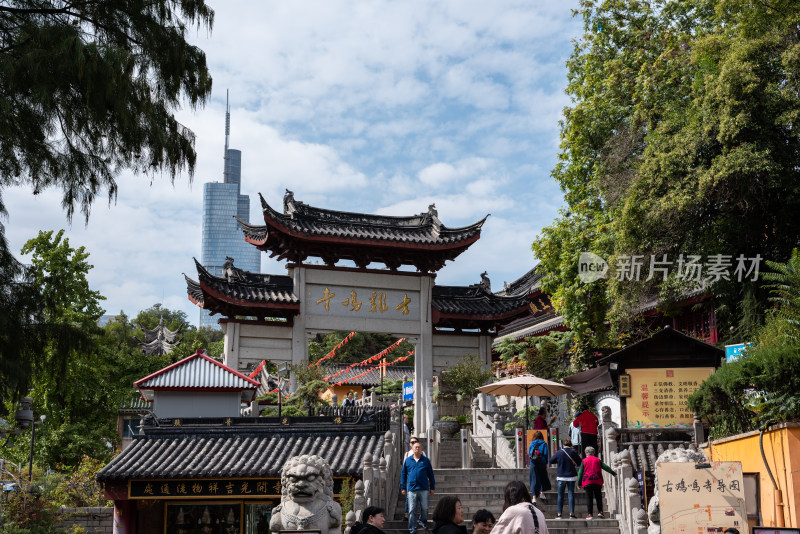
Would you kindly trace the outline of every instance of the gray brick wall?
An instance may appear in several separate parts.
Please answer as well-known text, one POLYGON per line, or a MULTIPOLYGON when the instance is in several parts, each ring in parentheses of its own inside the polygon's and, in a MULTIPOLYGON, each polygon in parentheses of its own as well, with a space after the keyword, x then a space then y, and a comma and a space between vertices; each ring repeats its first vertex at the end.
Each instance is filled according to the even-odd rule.
POLYGON ((65 508, 61 510, 61 516, 60 520, 57 524, 58 527, 69 531, 75 526, 83 527, 86 534, 113 534, 113 507, 83 507, 81 508, 65 508))

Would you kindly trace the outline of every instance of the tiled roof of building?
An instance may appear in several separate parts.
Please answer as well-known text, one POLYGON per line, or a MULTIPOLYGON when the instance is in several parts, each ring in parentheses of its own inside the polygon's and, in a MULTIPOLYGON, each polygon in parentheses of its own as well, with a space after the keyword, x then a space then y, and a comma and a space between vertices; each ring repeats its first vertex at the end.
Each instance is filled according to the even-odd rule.
MULTIPOLYGON (((347 380, 346 384, 350 385, 367 386, 374 386, 380 384, 381 380, 381 374, 380 369, 371 365, 365 366, 357 366, 350 369, 337 376, 333 381, 336 382, 347 380), (369 369, 374 369, 363 377, 356 377, 369 369)), ((399 380, 405 377, 413 381, 414 373, 414 368, 411 366, 385 366, 384 380, 399 380)), ((347 369, 350 364, 337 364, 330 367, 331 374, 347 369)))
POLYGON ((208 356, 198 350, 196 353, 133 383, 147 400, 152 400, 153 391, 160 390, 185 390, 214 391, 255 390, 259 386, 258 382, 230 368, 208 356))
POLYGON ((531 318, 531 323, 526 326, 519 324, 514 328, 508 328, 500 331, 500 335, 493 340, 493 346, 497 345, 504 339, 508 338, 516 340, 545 333, 551 330, 565 330, 563 317, 555 314, 549 314, 531 318))
POLYGON ((402 265, 413 265, 422 271, 434 271, 443 267, 446 260, 452 260, 479 238, 485 218, 467 227, 449 228, 442 224, 432 204, 426 213, 403 217, 362 214, 316 208, 295 200, 292 192, 287 190, 283 204, 283 213, 276 211, 261 197, 266 226, 254 226, 239 219, 247 241, 281 259, 301 262, 310 257, 320 257, 327 265, 334 265, 337 261, 345 259, 354 261, 359 267, 366 267, 370 262, 383 263, 392 270, 402 265))
POLYGON ((199 283, 186 277, 189 300, 205 309, 227 316, 284 317, 291 317, 299 311, 300 300, 294 292, 293 278, 283 275, 253 273, 229 266, 224 277, 214 276, 195 259, 199 283))
POLYGON ((527 296, 515 297, 509 297, 499 296, 485 290, 479 286, 446 286, 434 285, 432 293, 432 305, 443 314, 464 315, 479 315, 496 317, 527 310, 528 306, 527 296))
POLYGON ((324 458, 329 464, 335 476, 352 476, 361 474, 364 453, 371 453, 375 458, 381 454, 384 441, 384 432, 354 433, 329 433, 319 434, 275 432, 216 433, 177 432, 163 435, 136 435, 129 446, 98 473, 97 480, 103 483, 116 480, 159 478, 269 477, 280 476, 281 468, 289 458, 304 454, 315 454, 324 458))
POLYGON ((539 285, 540 281, 543 277, 538 264, 529 271, 516 280, 512 282, 504 284, 504 289, 495 294, 502 296, 517 296, 528 295, 539 290, 539 285))
POLYGON ((432 293, 433 322, 436 327, 450 327, 458 329, 480 329, 486 331, 497 328, 501 322, 506 322, 516 316, 528 313, 528 295, 516 296, 500 296, 491 292, 488 279, 484 277, 481 283, 468 286, 446 286, 434 285, 432 293))

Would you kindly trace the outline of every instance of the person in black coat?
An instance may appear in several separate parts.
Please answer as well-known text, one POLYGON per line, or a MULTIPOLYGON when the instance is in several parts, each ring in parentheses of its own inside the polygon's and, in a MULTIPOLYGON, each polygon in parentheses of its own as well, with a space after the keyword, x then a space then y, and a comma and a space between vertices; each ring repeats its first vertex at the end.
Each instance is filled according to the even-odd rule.
POLYGON ((385 525, 385 521, 384 509, 376 506, 368 506, 363 512, 362 516, 365 520, 363 523, 354 525, 350 532, 353 534, 385 534, 382 529, 385 525))
POLYGON ((460 524, 464 522, 463 513, 463 508, 460 499, 454 496, 447 495, 440 498, 434 510, 433 515, 434 526, 433 529, 434 534, 467 534, 466 526, 460 524))

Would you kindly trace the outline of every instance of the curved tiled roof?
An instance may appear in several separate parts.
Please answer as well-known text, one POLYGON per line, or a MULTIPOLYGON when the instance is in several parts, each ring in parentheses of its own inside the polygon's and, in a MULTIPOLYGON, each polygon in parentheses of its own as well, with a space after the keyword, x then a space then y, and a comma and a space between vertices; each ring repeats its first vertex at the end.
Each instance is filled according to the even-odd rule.
POLYGON ((527 310, 528 302, 527 295, 519 296, 500 296, 487 291, 479 286, 444 286, 434 285, 432 295, 432 305, 443 314, 468 315, 504 316, 508 314, 527 310))
POLYGON ((502 324, 522 314, 528 313, 528 296, 517 296, 511 297, 499 296, 491 292, 487 283, 467 286, 444 286, 434 285, 432 292, 433 323, 438 328, 453 328, 457 330, 468 329, 479 329, 483 331, 495 330, 502 324))
POLYGON ((267 477, 279 476, 283 464, 292 457, 303 454, 315 454, 324 458, 330 466, 334 476, 352 476, 361 474, 364 454, 369 452, 375 457, 380 456, 384 441, 384 432, 354 433, 328 433, 317 435, 294 433, 224 433, 220 434, 182 433, 176 433, 152 436, 144 435, 135 436, 130 445, 98 473, 97 480, 104 483, 115 480, 158 478, 267 477))
POLYGON ((539 265, 536 266, 516 280, 510 283, 506 283, 504 289, 495 294, 503 296, 519 296, 531 294, 539 290, 539 284, 544 275, 540 272, 539 265))
POLYGON ((423 271, 434 271, 440 269, 446 260, 452 260, 479 238, 485 218, 471 225, 459 228, 448 228, 442 224, 433 205, 429 207, 428 212, 406 217, 399 217, 353 213, 315 208, 293 199, 293 193, 287 190, 282 213, 274 209, 261 197, 266 226, 255 226, 238 219, 247 241, 281 259, 301 262, 310 257, 321 257, 326 264, 332 265, 343 259, 353 260, 360 268, 372 262, 383 263, 393 270, 402 265, 413 265, 423 271))
POLYGON ((231 267, 225 277, 214 276, 195 259, 198 278, 198 283, 184 275, 187 283, 187 293, 190 301, 214 314, 219 313, 228 317, 240 316, 271 317, 290 317, 299 312, 300 300, 294 292, 293 280, 290 276, 254 273, 231 267))

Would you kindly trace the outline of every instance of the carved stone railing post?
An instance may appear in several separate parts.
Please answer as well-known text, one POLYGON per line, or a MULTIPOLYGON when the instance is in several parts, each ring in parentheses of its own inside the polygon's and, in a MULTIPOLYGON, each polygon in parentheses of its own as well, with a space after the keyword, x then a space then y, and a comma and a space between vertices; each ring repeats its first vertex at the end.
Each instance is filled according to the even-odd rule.
POLYGON ((347 512, 345 520, 345 526, 343 534, 350 534, 352 528, 355 523, 355 519, 356 515, 354 511, 352 510, 347 512))
POLYGON ((386 510, 388 503, 388 495, 387 495, 389 487, 388 484, 388 478, 387 465, 385 457, 381 457, 379 461, 379 472, 381 473, 380 482, 380 506, 386 510))
POLYGON ((703 425, 697 413, 695 411, 693 414, 693 426, 694 434, 693 439, 695 444, 699 445, 705 442, 705 437, 703 425))
POLYGON ((366 508, 365 488, 365 484, 363 480, 360 480, 355 483, 353 510, 355 514, 354 522, 361 520, 363 510, 366 508))
POLYGON ((365 505, 368 506, 373 504, 372 496, 374 480, 373 482, 372 459, 372 455, 369 453, 365 453, 363 461, 363 472, 362 479, 364 483, 364 491, 365 505))

